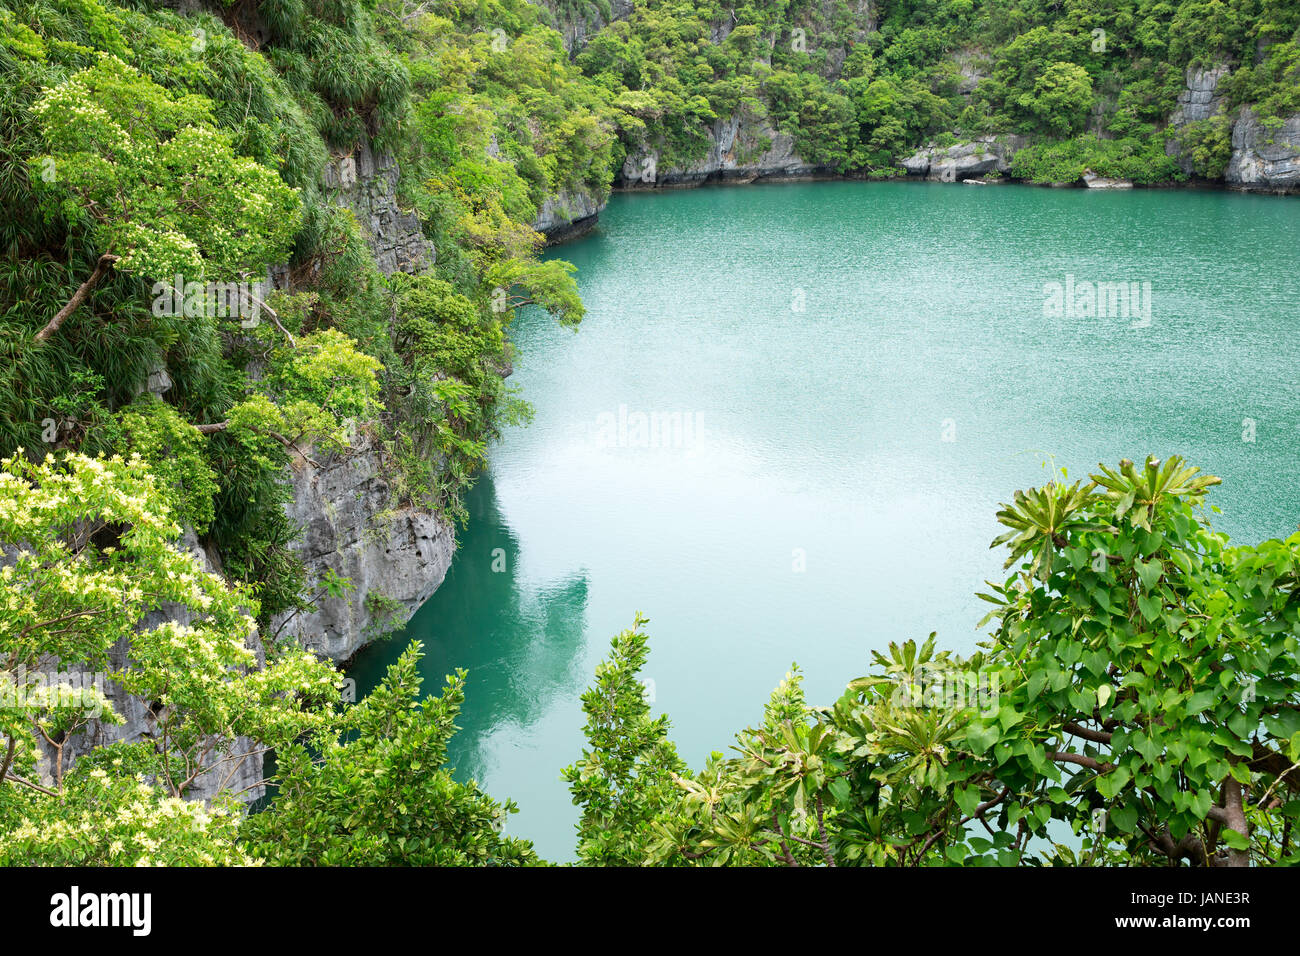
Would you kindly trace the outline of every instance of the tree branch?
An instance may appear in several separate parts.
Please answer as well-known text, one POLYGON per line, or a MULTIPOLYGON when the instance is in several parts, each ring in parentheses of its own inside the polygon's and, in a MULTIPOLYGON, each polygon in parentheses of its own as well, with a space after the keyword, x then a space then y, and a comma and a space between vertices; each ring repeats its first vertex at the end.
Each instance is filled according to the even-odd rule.
POLYGON ((1114 765, 1107 762, 1100 762, 1093 758, 1078 754, 1062 752, 1048 752, 1047 757, 1054 761, 1074 764, 1102 773, 1113 769, 1114 765))
MULTIPOLYGON (((252 428, 251 430, 259 432, 273 438, 279 442, 287 449, 297 454, 305 461, 316 467, 320 467, 319 463, 308 455, 294 442, 279 433, 269 429, 252 428)), ((193 426, 203 435, 210 435, 227 430, 231 424, 229 420, 220 422, 193 426)))
POLYGON ((1078 737, 1097 743, 1110 744, 1113 738, 1112 733, 1090 729, 1071 721, 1063 723, 1063 728, 1066 732, 1078 737))
POLYGON ((68 302, 35 337, 36 343, 43 343, 58 331, 63 322, 79 308, 92 290, 119 259, 116 255, 106 254, 101 256, 92 273, 78 288, 68 302))

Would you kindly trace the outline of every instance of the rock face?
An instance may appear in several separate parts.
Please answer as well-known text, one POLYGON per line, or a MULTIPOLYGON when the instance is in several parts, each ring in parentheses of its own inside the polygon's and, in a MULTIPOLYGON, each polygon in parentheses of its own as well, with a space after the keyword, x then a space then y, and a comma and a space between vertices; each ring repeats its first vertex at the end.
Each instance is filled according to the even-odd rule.
POLYGON ((549 243, 575 238, 585 233, 596 223, 598 215, 605 207, 607 200, 599 198, 590 191, 583 189, 563 190, 559 195, 546 199, 532 225, 535 230, 543 234, 549 243))
POLYGON ((688 186, 710 181, 750 182, 759 179, 809 178, 829 173, 827 168, 806 162, 797 155, 792 136, 776 131, 766 123, 756 123, 734 116, 714 122, 707 132, 709 143, 707 153, 703 158, 683 166, 663 168, 660 150, 652 145, 630 151, 619 173, 618 184, 625 188, 653 188, 659 186, 688 186))
POLYGON ((1222 98, 1218 91, 1219 82, 1231 71, 1229 66, 1221 64, 1207 69, 1188 69, 1185 78, 1185 89, 1176 100, 1178 104, 1170 120, 1170 125, 1175 127, 1206 119, 1220 111, 1222 98))
MULTIPOLYGON (((116 724, 94 719, 65 742, 61 759, 62 772, 66 773, 80 757, 95 748, 122 741, 131 743, 156 739, 161 733, 158 714, 145 699, 127 693, 104 675, 73 666, 64 673, 57 673, 57 661, 42 661, 42 669, 53 683, 64 683, 76 687, 97 687, 103 691, 124 723, 116 724)), ((263 778, 263 757, 258 746, 242 737, 218 746, 207 762, 209 769, 196 777, 185 794, 188 799, 209 800, 223 789, 240 794, 242 799, 252 801, 261 796, 265 789, 255 785, 263 778)), ((220 561, 202 547, 191 529, 187 529, 176 547, 194 555, 205 572, 220 574, 220 561)), ((146 616, 141 623, 142 631, 154 628, 171 619, 186 625, 193 616, 180 605, 165 605, 162 609, 146 616)), ((45 784, 52 785, 57 773, 55 748, 38 736, 42 753, 37 772, 45 784)), ((129 648, 127 641, 119 641, 109 651, 109 670, 121 670, 127 667, 129 648)), ((259 666, 266 661, 260 636, 255 630, 246 644, 255 654, 259 666)))
MULTIPOLYGON (((355 588, 344 598, 319 597, 310 612, 286 615, 273 622, 272 633, 297 637, 303 646, 339 661, 350 657, 369 640, 391 627, 399 627, 442 584, 454 551, 453 527, 426 510, 391 506, 389 488, 382 476, 381 450, 372 438, 363 435, 347 453, 322 459, 319 468, 304 461, 288 476, 294 496, 285 511, 304 530, 294 546, 313 583, 329 569, 351 580, 355 588)), ((400 208, 396 198, 398 170, 392 160, 363 150, 335 158, 325 169, 325 186, 334 192, 335 201, 352 209, 366 232, 379 267, 386 273, 422 270, 434 262, 434 248, 423 236, 417 216, 400 208)), ((101 686, 126 723, 118 725, 94 720, 65 745, 62 761, 64 771, 90 749, 117 741, 145 741, 158 735, 158 717, 147 700, 128 695, 102 675, 86 674, 81 684, 101 686)), ((223 788, 251 801, 262 795, 263 757, 249 740, 240 737, 224 750, 234 758, 197 777, 186 794, 190 799, 209 799, 223 788)), ((178 547, 195 554, 205 571, 221 574, 219 556, 207 552, 188 528, 178 547)), ((155 627, 169 619, 187 623, 191 619, 183 607, 167 606, 142 620, 142 628, 155 627)), ((158 367, 140 387, 159 394, 172 386, 165 368, 158 367)), ((55 776, 54 748, 45 744, 40 773, 47 782, 55 776)), ((121 641, 110 652, 111 668, 124 668, 130 648, 121 641)), ((254 633, 248 641, 260 664, 265 660, 261 636, 254 633)))
POLYGON ((323 176, 325 186, 332 191, 336 202, 351 209, 369 239, 378 268, 385 274, 419 272, 434 262, 435 254, 432 244, 424 237, 418 217, 413 211, 401 209, 397 199, 398 167, 390 155, 375 156, 368 147, 362 146, 348 154, 336 157, 326 165, 323 176))
POLYGON ((555 28, 561 35, 565 50, 573 55, 584 46, 588 37, 596 33, 609 23, 628 18, 635 7, 633 0, 610 0, 610 20, 605 20, 594 4, 583 5, 585 12, 574 15, 560 11, 552 0, 543 0, 542 4, 550 9, 555 18, 555 28))
POLYGON ((1245 190, 1285 193, 1300 191, 1300 115, 1289 116, 1281 127, 1274 129, 1265 127, 1249 106, 1242 106, 1234 116, 1226 117, 1224 98, 1218 87, 1231 70, 1229 66, 1220 64, 1204 70, 1188 70, 1185 79, 1186 87, 1178 98, 1178 105, 1170 118, 1166 154, 1176 159, 1183 172, 1194 173, 1193 164, 1182 147, 1180 132, 1190 124, 1221 116, 1224 123, 1231 122, 1231 154, 1224 172, 1224 180, 1229 187, 1245 190))
MULTIPOLYGON (((327 570, 349 579, 354 587, 342 598, 317 594, 313 610, 285 615, 273 622, 272 632, 297 637, 305 647, 337 660, 347 660, 368 641, 394 627, 400 627, 443 581, 454 550, 454 529, 429 511, 407 507, 391 507, 390 490, 383 477, 382 450, 373 438, 363 434, 348 451, 319 460, 319 467, 307 461, 298 462, 289 478, 293 497, 286 507, 287 517, 304 530, 293 546, 311 582, 319 582, 327 570)), ((384 273, 422 271, 434 262, 435 251, 422 232, 416 214, 399 208, 396 196, 398 169, 389 156, 376 158, 365 148, 330 162, 325 173, 325 187, 334 191, 336 201, 351 208, 365 228, 378 266, 384 273)))
POLYGON ((1184 172, 1190 174, 1194 171, 1190 157, 1186 156, 1179 135, 1188 124, 1203 121, 1221 113, 1223 96, 1218 92, 1219 82, 1231 71, 1228 65, 1217 65, 1207 69, 1198 70, 1189 68, 1186 73, 1184 90, 1177 99, 1178 104, 1170 119, 1167 132, 1170 137, 1166 142, 1166 155, 1174 158, 1184 172))
POLYGON ((349 579, 355 588, 343 597, 318 596, 314 610, 287 614, 273 622, 272 632, 296 637, 303 646, 339 661, 349 659, 366 643, 393 627, 400 627, 441 584, 450 565, 455 544, 453 527, 428 511, 409 507, 390 507, 390 489, 383 476, 382 451, 372 438, 362 437, 344 453, 323 459, 319 468, 305 461, 298 464, 293 480, 294 499, 285 509, 290 518, 304 529, 294 548, 306 567, 309 581, 318 581, 328 570, 349 579))
POLYGON ((1242 107, 1235 120, 1232 132, 1232 154, 1225 173, 1225 179, 1229 186, 1240 189, 1281 193, 1300 192, 1300 114, 1289 117, 1281 127, 1271 130, 1265 127, 1250 108, 1242 107))
POLYGON ((909 176, 921 176, 933 181, 956 182, 995 173, 1004 174, 1009 171, 1011 159, 1015 152, 1026 144, 1024 138, 1019 136, 985 137, 943 148, 931 146, 919 150, 901 164, 909 176))

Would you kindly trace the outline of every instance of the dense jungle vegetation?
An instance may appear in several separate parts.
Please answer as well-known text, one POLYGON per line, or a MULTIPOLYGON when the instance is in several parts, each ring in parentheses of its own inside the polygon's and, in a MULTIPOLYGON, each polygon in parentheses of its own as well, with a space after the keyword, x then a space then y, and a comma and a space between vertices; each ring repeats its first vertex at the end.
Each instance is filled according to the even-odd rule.
MULTIPOLYGON (((615 95, 614 104, 634 120, 621 123, 630 136, 665 145, 666 165, 698 157, 705 145, 704 126, 718 118, 741 114, 793 135, 801 158, 839 170, 893 175, 899 162, 927 137, 943 142, 983 135, 1027 134, 1045 140, 1039 151, 1026 155, 1017 174, 1036 181, 1073 181, 1087 165, 1101 173, 1148 182, 1167 181, 1183 175, 1166 156, 1161 130, 1175 106, 1188 66, 1235 66, 1225 84, 1228 112, 1243 103, 1256 104, 1264 121, 1276 123, 1300 107, 1299 9, 1284 0, 1244 0, 1172 3, 1147 0, 981 3, 974 0, 914 0, 873 4, 792 2, 700 3, 677 0, 637 5, 632 15, 595 35, 576 57, 585 74, 615 95), (1077 158, 1067 172, 1051 168, 1077 158)), ((1183 133, 1203 154, 1198 172, 1218 176, 1227 160, 1227 126, 1214 119, 1183 133)))
MULTIPOLYGON (((607 4, 534 5, 518 0, 213 0, 191 14, 151 0, 0 0, 0 542, 4 547, 0 668, 11 674, 53 660, 105 667, 115 641, 133 648, 119 684, 155 706, 156 739, 99 748, 43 782, 35 776, 39 742, 58 754, 88 723, 51 690, 0 712, 0 860, 9 863, 536 863, 529 844, 500 834, 503 806, 442 767, 461 694, 460 678, 419 704, 416 647, 365 702, 341 708, 336 667, 269 637, 262 667, 245 643, 250 631, 347 583, 309 580, 291 546, 299 531, 284 514, 292 468, 365 442, 381 450, 394 499, 460 519, 462 494, 501 428, 527 420, 529 407, 507 384, 513 311, 535 304, 574 327, 584 314, 570 265, 537 256, 544 241, 531 225, 550 197, 607 195, 625 158, 645 146, 660 150, 661 169, 701 157, 711 123, 737 115, 756 128, 789 133, 804 160, 847 175, 890 176, 921 143, 1017 134, 1031 138, 1013 171, 1027 180, 1075 179, 1084 167, 1149 183, 1182 179, 1162 132, 1190 66, 1227 65, 1227 111, 1248 103, 1267 127, 1300 110, 1300 8, 1287 0, 988 0, 647 2, 596 32, 571 57, 554 27, 613 18, 607 4), (324 182, 327 165, 368 150, 397 160, 399 202, 415 212, 432 251, 427 268, 385 275, 377 269, 365 226, 324 182), (185 799, 204 775, 234 775, 237 737, 278 755, 277 798, 260 814, 185 799), (211 307, 207 286, 257 283, 271 274, 276 288, 248 293, 260 319, 211 307), (218 579, 176 543, 184 530, 221 559, 218 579), (184 607, 186 622, 140 623, 161 605, 184 607), (185 305, 159 305, 179 276, 185 305)), ((584 811, 579 852, 584 863, 817 863, 1048 862, 1291 861, 1296 751, 1295 540, 1232 549, 1194 517, 1205 483, 1173 462, 1029 492, 1002 515, 1028 568, 994 593, 997 625, 988 655, 961 662, 927 645, 898 648, 830 710, 807 707, 794 674, 774 695, 764 726, 741 735, 741 756, 689 773, 635 689, 646 640, 639 627, 619 637, 587 700, 592 749, 567 772, 584 811), (964 675, 995 664, 1008 683, 995 719, 961 708, 892 709, 900 676, 937 662, 964 675), (1048 825, 1086 830, 1100 807, 1108 822, 1072 851, 1048 825), (1151 661, 1184 675, 1171 687, 1153 685, 1151 661), (996 823, 987 841, 969 825, 996 823)), ((1219 176, 1228 159, 1228 126, 1217 116, 1182 132, 1201 176, 1219 176)))

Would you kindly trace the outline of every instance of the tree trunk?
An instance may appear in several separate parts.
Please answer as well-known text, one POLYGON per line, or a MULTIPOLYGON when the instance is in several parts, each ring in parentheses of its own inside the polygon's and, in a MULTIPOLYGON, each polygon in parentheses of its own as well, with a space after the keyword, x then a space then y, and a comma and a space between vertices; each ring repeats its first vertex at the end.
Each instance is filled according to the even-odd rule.
POLYGON ((93 272, 79 287, 68 302, 35 337, 36 342, 43 343, 57 331, 66 319, 80 307, 91 291, 102 279, 119 257, 115 255, 107 254, 101 256, 93 272))
MULTIPOLYGON (((1249 828, 1244 811, 1241 784, 1234 778, 1230 777, 1226 780, 1224 789, 1226 826, 1246 837, 1249 837, 1249 828)), ((1251 864, 1249 850, 1240 850, 1228 848, 1228 867, 1247 867, 1251 864)))

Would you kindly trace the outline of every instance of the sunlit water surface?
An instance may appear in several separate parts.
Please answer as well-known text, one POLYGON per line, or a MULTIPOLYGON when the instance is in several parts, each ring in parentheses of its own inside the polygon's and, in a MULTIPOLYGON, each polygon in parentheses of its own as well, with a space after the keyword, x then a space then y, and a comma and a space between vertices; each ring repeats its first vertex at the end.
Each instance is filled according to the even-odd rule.
POLYGON ((520 315, 513 332, 519 351, 512 380, 537 409, 532 426, 510 431, 491 453, 491 470, 469 495, 471 519, 445 584, 399 637, 363 652, 351 672, 364 692, 413 637, 424 641, 427 692, 458 666, 469 669, 466 703, 451 753, 458 773, 521 805, 508 830, 532 839, 548 860, 572 860, 576 813, 558 773, 583 747, 580 695, 613 636, 640 611, 651 619, 651 658, 645 673, 684 757, 695 766, 757 718, 771 689, 797 660, 812 702, 828 702, 868 667, 870 649, 937 631, 942 644, 971 652, 983 611, 973 592, 1001 570, 994 513, 1015 489, 1046 480, 1045 461, 1081 476, 1101 462, 1177 453, 1224 479, 1216 525, 1243 542, 1287 535, 1300 522, 1300 393, 1300 200, 1206 191, 1106 191, 844 182, 616 195, 590 236, 553 252, 575 263, 588 315, 576 335, 536 312, 520 315), (1073 281, 1150 283, 1150 316, 1045 316, 1045 285, 1073 281), (653 414, 669 422, 656 436, 639 430, 653 414))

